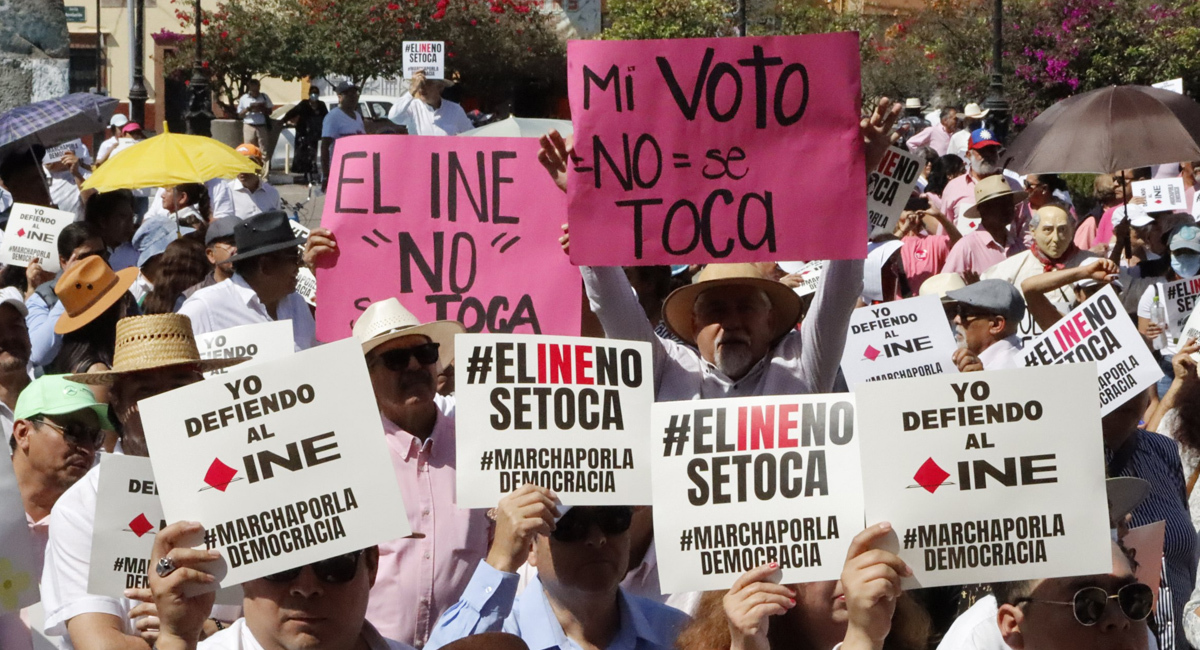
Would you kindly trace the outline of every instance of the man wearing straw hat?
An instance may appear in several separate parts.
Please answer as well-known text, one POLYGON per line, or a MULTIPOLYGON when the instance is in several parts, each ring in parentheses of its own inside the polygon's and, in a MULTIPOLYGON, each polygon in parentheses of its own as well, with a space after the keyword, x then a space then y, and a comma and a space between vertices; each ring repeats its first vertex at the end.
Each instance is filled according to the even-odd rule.
MULTIPOLYGON (((99 477, 98 464, 63 494, 52 510, 41 588, 46 634, 62 637, 62 647, 84 650, 95 648, 146 648, 145 638, 152 643, 157 628, 153 605, 138 605, 128 598, 117 599, 86 593, 99 477)), ((125 318, 117 323, 113 367, 109 371, 67 376, 70 380, 86 384, 109 386, 111 412, 121 427, 120 448, 123 453, 140 457, 148 455, 137 402, 201 380, 204 372, 240 363, 244 358, 201 360, 188 319, 176 313, 125 318)), ((142 601, 149 596, 128 591, 126 595, 139 595, 142 601)))

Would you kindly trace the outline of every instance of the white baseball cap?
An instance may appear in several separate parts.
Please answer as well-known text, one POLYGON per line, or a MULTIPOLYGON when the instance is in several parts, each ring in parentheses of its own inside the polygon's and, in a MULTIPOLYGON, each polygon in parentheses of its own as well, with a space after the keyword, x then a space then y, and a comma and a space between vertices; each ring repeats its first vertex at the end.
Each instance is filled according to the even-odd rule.
POLYGON ((114 113, 110 119, 109 126, 115 128, 120 128, 126 125, 129 121, 128 117, 120 113, 114 113))
POLYGON ((28 311, 21 293, 17 288, 11 286, 0 289, 0 304, 7 304, 13 307, 24 317, 28 315, 28 311))

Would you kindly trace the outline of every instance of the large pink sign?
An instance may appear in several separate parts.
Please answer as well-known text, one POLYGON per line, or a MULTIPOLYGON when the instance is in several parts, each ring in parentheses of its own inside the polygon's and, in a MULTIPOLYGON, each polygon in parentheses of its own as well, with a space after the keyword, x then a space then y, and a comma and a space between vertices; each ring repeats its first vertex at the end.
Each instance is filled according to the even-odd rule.
POLYGON ((473 332, 508 332, 579 335, 581 278, 558 244, 566 199, 537 161, 538 144, 535 139, 435 137, 376 135, 345 137, 336 142, 322 224, 337 236, 338 254, 333 267, 317 269, 317 333, 320 340, 329 341, 350 336, 353 321, 373 302, 394 296, 422 321, 457 319, 473 332))
POLYGON ((572 262, 589 265, 649 265, 686 263, 865 258, 867 237, 865 171, 858 125, 860 117, 859 43, 855 32, 762 38, 726 38, 638 41, 570 41, 568 48, 568 77, 577 159, 573 162, 568 204, 572 262))

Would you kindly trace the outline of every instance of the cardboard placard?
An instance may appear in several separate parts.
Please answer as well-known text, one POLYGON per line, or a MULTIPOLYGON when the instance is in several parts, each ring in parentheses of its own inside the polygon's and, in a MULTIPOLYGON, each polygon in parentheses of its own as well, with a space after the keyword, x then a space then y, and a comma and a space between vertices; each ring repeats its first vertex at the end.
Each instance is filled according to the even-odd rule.
POLYGON ((779 267, 789 274, 797 274, 801 276, 802 284, 792 290, 799 296, 803 297, 815 293, 823 273, 826 262, 821 260, 807 262, 780 262, 779 267))
POLYGON ((1138 527, 1129 529, 1122 539, 1124 546, 1131 551, 1137 563, 1134 573, 1138 581, 1152 588, 1155 606, 1157 606, 1162 572, 1162 561, 1164 550, 1166 521, 1158 521, 1153 523, 1138 527))
POLYGON ((434 80, 442 80, 445 76, 445 43, 441 41, 402 41, 403 71, 404 78, 411 79, 418 71, 424 71, 427 79, 434 80))
POLYGON ((5 230, 3 241, 0 245, 0 264, 26 267, 34 258, 38 258, 43 269, 49 272, 56 273, 60 271, 57 247, 57 240, 61 230, 77 219, 75 213, 27 204, 17 203, 13 205, 5 230))
POLYGON ((37 552, 27 519, 12 463, 7 460, 0 463, 0 587, 0 614, 14 613, 39 601, 40 561, 36 556, 37 552))
POLYGON ((652 410, 652 447, 653 515, 662 593, 729 588, 742 573, 767 562, 779 562, 784 584, 838 579, 852 538, 863 529, 863 496, 854 397, 850 394, 831 395, 795 395, 655 403, 652 410))
POLYGON ((1024 346, 1023 361, 1027 367, 1071 363, 1094 362, 1098 375, 1101 414, 1106 415, 1162 378, 1163 373, 1135 324, 1130 320, 1112 286, 1108 285, 1061 319, 1052 328, 1024 346))
POLYGON ((457 504, 463 508, 493 508, 501 497, 529 482, 555 491, 564 505, 649 505, 650 489, 650 430, 648 414, 655 397, 652 352, 649 343, 593 338, 487 334, 456 335, 457 384, 458 466, 471 469, 457 473, 457 504))
POLYGON ((224 587, 405 536, 411 533, 403 503, 386 444, 361 346, 352 337, 248 368, 233 368, 228 374, 162 394, 139 403, 166 521, 198 521, 206 527, 203 540, 194 540, 220 551, 223 557, 208 568, 224 587))
POLYGON ((579 335, 581 278, 558 244, 566 199, 537 160, 539 146, 535 138, 459 138, 379 135, 342 137, 337 143, 322 224, 336 234, 339 253, 335 267, 318 269, 317 338, 325 342, 351 335, 352 322, 372 303, 393 296, 422 321, 458 320, 471 332, 486 332, 579 335))
POLYGON ((1145 199, 1147 210, 1152 212, 1172 210, 1187 211, 1187 206, 1182 178, 1164 178, 1141 181, 1134 181, 1131 185, 1133 195, 1145 199))
POLYGON ((1200 277, 1194 277, 1168 283, 1162 286, 1159 300, 1163 304, 1168 320, 1168 332, 1173 340, 1179 340, 1184 331, 1185 326, 1190 318, 1200 297, 1200 277))
MULTIPOLYGON (((311 306, 316 307, 316 278, 313 272, 306 266, 301 266, 299 270, 295 291, 311 306)), ((293 233, 298 237, 302 237, 307 238, 310 234, 311 230, 294 220, 289 220, 293 233)), ((304 245, 299 246, 302 254, 304 249, 304 245)))
POLYGON ((118 598, 123 597, 124 588, 148 588, 148 564, 157 532, 167 525, 164 520, 150 459, 119 454, 102 454, 100 462, 100 469, 88 580, 88 593, 118 598))
POLYGON ((927 587, 1105 573, 1112 569, 1105 483, 1105 464, 1099 406, 1094 387, 1096 370, 1093 363, 1074 363, 1033 368, 935 376, 899 382, 864 384, 857 389, 867 524, 890 521, 895 532, 880 547, 897 553, 914 570, 914 577, 904 579, 905 588, 927 587))
POLYGON ((940 298, 934 294, 855 309, 852 313, 841 366, 846 380, 852 391, 859 383, 927 376, 935 374, 959 372, 951 357, 957 347, 953 331, 949 326, 940 298))
POLYGON ((892 235, 900 216, 924 168, 924 162, 906 150, 893 146, 887 151, 876 168, 870 172, 867 183, 868 205, 868 220, 871 227, 870 238, 882 234, 892 235))
POLYGON ((575 132, 575 155, 569 187, 568 220, 571 227, 571 260, 578 265, 660 265, 793 259, 864 259, 867 236, 865 174, 860 133, 860 62, 857 33, 792 36, 621 41, 577 40, 568 42, 568 85, 575 132), (794 162, 804 161, 804 174, 795 173, 794 162))
MULTIPOLYGON (((245 357, 250 358, 233 368, 241 368, 287 357, 295 352, 294 334, 291 319, 239 326, 196 336, 196 343, 202 359, 215 359, 245 357)), ((206 372, 206 378, 229 373, 232 368, 223 368, 206 372)))

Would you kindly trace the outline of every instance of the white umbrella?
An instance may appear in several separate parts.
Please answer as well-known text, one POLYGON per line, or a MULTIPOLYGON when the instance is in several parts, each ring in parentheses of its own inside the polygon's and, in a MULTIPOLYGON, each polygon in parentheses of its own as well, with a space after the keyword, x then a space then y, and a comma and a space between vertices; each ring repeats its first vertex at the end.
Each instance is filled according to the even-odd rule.
POLYGON ((547 134, 552 129, 556 129, 561 135, 565 137, 573 133, 572 123, 568 120, 509 117, 509 118, 461 133, 460 136, 483 137, 530 137, 535 138, 547 134))

